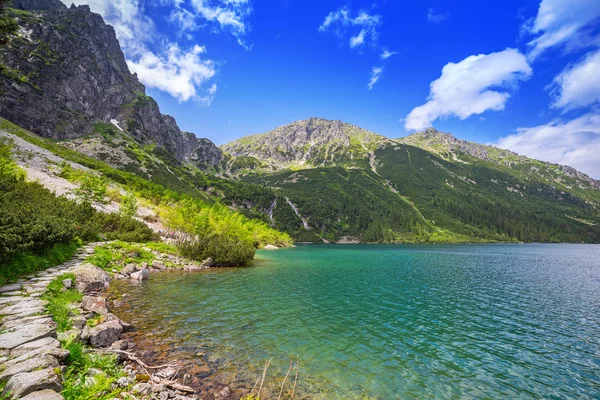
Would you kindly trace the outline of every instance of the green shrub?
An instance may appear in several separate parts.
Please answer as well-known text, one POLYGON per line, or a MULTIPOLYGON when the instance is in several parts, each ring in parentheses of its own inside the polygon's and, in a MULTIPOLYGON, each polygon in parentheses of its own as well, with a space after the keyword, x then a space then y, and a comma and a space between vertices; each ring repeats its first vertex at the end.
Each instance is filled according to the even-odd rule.
POLYGON ((138 203, 136 197, 132 192, 123 197, 121 202, 119 211, 121 215, 128 218, 132 218, 137 215, 138 207, 138 203))
POLYGON ((103 204, 106 202, 105 198, 106 198, 108 187, 108 181, 102 176, 91 173, 85 173, 81 179, 80 186, 74 192, 83 200, 87 202, 97 202, 103 204))

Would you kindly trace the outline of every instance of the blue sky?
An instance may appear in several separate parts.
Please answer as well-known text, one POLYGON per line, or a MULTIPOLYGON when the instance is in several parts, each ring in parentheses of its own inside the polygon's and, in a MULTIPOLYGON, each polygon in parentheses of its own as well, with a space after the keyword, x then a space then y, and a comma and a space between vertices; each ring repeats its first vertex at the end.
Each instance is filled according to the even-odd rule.
POLYGON ((394 139, 430 126, 470 141, 495 144, 535 158, 571 165, 600 179, 600 0, 446 1, 434 0, 419 2, 400 1, 274 0, 76 0, 75 4, 88 4, 114 26, 132 71, 136 72, 165 113, 175 116, 181 128, 221 144, 248 134, 261 133, 283 124, 313 116, 349 122, 394 139))

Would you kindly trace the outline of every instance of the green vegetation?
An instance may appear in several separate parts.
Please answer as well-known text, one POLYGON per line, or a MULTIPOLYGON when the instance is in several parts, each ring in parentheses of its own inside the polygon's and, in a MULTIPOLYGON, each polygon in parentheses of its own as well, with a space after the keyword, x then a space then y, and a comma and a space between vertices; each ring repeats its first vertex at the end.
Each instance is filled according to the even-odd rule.
POLYGON ((100 234, 109 239, 122 239, 132 241, 150 241, 156 238, 154 234, 144 223, 116 214, 106 214, 95 211, 87 202, 78 203, 63 197, 58 197, 36 182, 26 182, 23 178, 23 173, 15 164, 11 157, 12 144, 5 140, 0 140, 0 264, 0 280, 7 281, 23 274, 31 273, 66 260, 74 253, 77 244, 98 239, 100 234))
MULTIPOLYGON (((113 385, 118 378, 126 375, 119 366, 117 356, 96 353, 72 337, 61 342, 61 346, 71 353, 66 361, 67 368, 63 375, 63 389, 62 394, 66 399, 79 400, 87 400, 91 398, 106 400, 114 398, 123 390, 113 385)), ((82 294, 75 289, 63 290, 63 279, 75 279, 74 274, 63 274, 52 281, 49 285, 47 291, 41 298, 48 301, 48 310, 57 324, 57 332, 65 332, 72 328, 71 317, 73 313, 73 305, 81 300, 82 294)))
POLYGON ((119 211, 122 216, 130 218, 134 217, 137 213, 138 209, 138 203, 136 198, 134 194, 130 193, 122 198, 122 199, 119 211))
POLYGON ((215 205, 207 207, 190 202, 181 202, 178 207, 174 207, 166 213, 165 220, 169 227, 185 232, 187 236, 178 241, 178 247, 181 254, 185 257, 200 261, 210 257, 217 266, 245 265, 254 257, 255 249, 270 244, 281 246, 287 246, 291 244, 291 239, 286 234, 282 234, 272 229, 266 224, 260 221, 250 220, 239 214, 232 213, 226 208, 215 205))
POLYGON ((12 16, 8 11, 8 7, 10 4, 10 0, 0 0, 0 46, 7 44, 10 38, 18 29, 18 24, 12 16))
MULTIPOLYGON (((153 251, 157 251, 164 254, 177 254, 177 247, 163 242, 153 242, 140 244, 134 243, 127 243, 123 241, 117 241, 96 247, 93 255, 88 258, 87 261, 107 271, 114 269, 120 271, 121 268, 130 263, 140 264, 144 262, 150 264, 157 258, 153 251)), ((168 261, 164 264, 170 266, 168 261)))
POLYGON ((72 311, 70 304, 81 301, 82 297, 81 293, 75 289, 63 290, 63 280, 70 279, 75 282, 75 274, 62 274, 62 275, 51 281, 42 299, 48 301, 47 309, 51 314, 53 319, 57 324, 57 332, 63 332, 72 329, 72 324, 70 318, 72 311))

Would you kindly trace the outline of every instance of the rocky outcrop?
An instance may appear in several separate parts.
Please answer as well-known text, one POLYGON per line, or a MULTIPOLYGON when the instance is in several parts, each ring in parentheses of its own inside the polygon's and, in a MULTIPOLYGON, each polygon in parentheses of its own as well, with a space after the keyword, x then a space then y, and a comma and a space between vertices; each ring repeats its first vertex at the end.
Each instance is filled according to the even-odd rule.
POLYGON ((65 140, 78 138, 90 134, 97 123, 110 123, 115 120, 121 128, 141 143, 155 143, 162 147, 179 162, 198 160, 199 166, 211 166, 219 163, 222 155, 216 146, 206 139, 198 140, 195 135, 181 132, 173 117, 161 113, 155 100, 145 95, 145 87, 129 69, 113 28, 105 23, 101 16, 91 12, 88 5, 68 8, 58 0, 16 0, 12 6, 23 11, 16 14, 21 30, 17 37, 13 38, 8 45, 0 49, 0 65, 4 64, 0 74, 0 116, 44 137, 65 140))
POLYGON ((369 148, 378 142, 388 140, 383 137, 353 125, 342 122, 338 120, 333 121, 317 118, 312 118, 292 123, 260 135, 247 136, 222 146, 223 151, 237 157, 253 157, 260 160, 273 161, 277 167, 295 163, 317 166, 325 163, 330 164, 343 163, 354 158, 355 155, 368 156, 369 148))

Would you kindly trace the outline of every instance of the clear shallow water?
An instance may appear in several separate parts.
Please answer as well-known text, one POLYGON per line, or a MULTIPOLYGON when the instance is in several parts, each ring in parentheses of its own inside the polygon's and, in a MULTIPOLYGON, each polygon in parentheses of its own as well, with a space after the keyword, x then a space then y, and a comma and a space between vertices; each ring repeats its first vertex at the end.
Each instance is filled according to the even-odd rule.
POLYGON ((300 356, 300 387, 305 398, 342 399, 367 398, 384 399, 517 398, 596 399, 600 397, 600 245, 565 245, 313 246, 307 245, 270 252, 260 251, 253 267, 188 274, 155 274, 145 285, 120 288, 129 291, 132 309, 120 311, 122 316, 144 330, 144 334, 165 344, 171 356, 177 354, 200 365, 207 361, 214 373, 233 369, 247 371, 231 379, 254 382, 267 358, 274 357, 271 375, 284 376, 290 357, 300 356))

